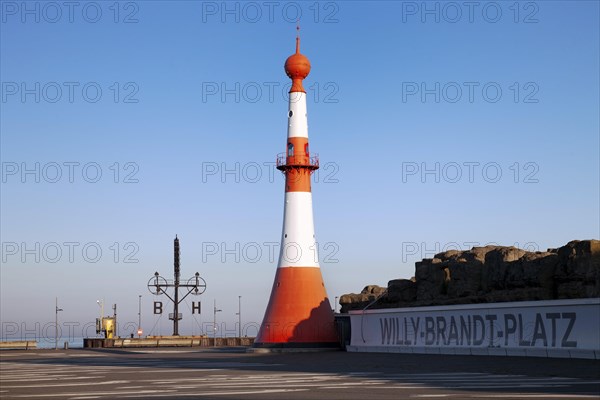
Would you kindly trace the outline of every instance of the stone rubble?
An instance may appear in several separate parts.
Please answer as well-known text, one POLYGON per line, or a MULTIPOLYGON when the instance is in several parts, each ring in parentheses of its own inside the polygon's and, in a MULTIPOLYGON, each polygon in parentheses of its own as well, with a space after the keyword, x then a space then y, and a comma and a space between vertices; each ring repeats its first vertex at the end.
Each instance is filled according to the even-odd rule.
POLYGON ((340 297, 341 313, 351 310, 386 308, 521 301, 600 297, 600 240, 575 240, 557 249, 549 249, 545 252, 530 252, 514 247, 495 246, 475 247, 466 251, 451 250, 435 255, 433 259, 424 259, 415 263, 415 276, 410 279, 397 279, 389 281, 387 288, 374 285, 367 286, 358 294, 346 294, 340 297))

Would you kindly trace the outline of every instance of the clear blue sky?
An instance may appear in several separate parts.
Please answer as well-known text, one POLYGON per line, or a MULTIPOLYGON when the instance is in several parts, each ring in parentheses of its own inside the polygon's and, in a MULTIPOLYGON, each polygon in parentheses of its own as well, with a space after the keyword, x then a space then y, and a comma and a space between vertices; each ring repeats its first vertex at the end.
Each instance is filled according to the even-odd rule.
POLYGON ((171 333, 166 315, 157 324, 146 283, 156 270, 169 279, 172 274, 172 241, 176 233, 181 238, 183 278, 198 271, 208 282, 201 318, 191 319, 188 303, 183 305, 182 333, 199 333, 201 324, 212 321, 213 298, 222 310, 217 317, 233 331, 240 294, 244 323, 261 323, 278 260, 269 260, 269 244, 280 240, 283 209, 283 177, 272 167, 277 153, 284 151, 286 133, 285 58, 294 52, 295 18, 301 10, 302 52, 310 58, 313 69, 307 80, 311 150, 320 154, 322 168, 313 188, 316 230, 324 278, 331 299, 370 284, 386 285, 389 279, 413 277, 415 261, 443 249, 493 243, 543 250, 577 239, 599 238, 599 2, 587 1, 489 2, 478 2, 471 11, 463 2, 274 2, 271 7, 261 2, 140 1, 136 2, 82 2, 72 10, 42 2, 1 2, 1 69, 2 92, 0 121, 2 169, 1 218, 2 252, 0 305, 3 337, 15 326, 38 331, 54 319, 54 297, 59 296, 61 320, 79 324, 76 331, 99 314, 96 299, 118 304, 120 321, 137 323, 138 295, 143 294, 144 333, 171 333), (34 173, 22 175, 23 168, 34 169, 39 162, 39 184, 34 173), (95 262, 98 247, 103 255, 95 262))

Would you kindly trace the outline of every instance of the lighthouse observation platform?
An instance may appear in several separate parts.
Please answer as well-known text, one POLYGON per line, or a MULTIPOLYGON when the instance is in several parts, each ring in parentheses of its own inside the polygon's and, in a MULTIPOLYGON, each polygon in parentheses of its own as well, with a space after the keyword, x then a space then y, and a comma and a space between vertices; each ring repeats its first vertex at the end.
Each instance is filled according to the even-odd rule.
POLYGON ((276 166, 278 170, 284 171, 291 168, 306 168, 311 170, 315 170, 319 168, 319 158, 318 154, 308 155, 293 155, 291 156, 286 153, 281 153, 277 155, 276 166))

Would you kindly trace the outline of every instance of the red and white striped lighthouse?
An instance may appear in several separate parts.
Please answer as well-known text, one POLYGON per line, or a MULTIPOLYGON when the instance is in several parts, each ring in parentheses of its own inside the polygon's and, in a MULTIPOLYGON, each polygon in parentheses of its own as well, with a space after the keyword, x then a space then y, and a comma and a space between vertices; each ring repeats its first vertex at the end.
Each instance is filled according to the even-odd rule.
POLYGON ((303 79, 307 77, 311 68, 309 60, 300 53, 300 38, 296 37, 296 52, 285 61, 285 72, 292 80, 292 85, 290 90, 286 152, 277 156, 277 168, 285 174, 285 198, 283 228, 281 240, 281 247, 277 270, 270 298, 264 318, 254 344, 255 348, 283 349, 288 348, 319 348, 338 347, 338 342, 334 322, 333 312, 325 288, 318 260, 318 251, 314 230, 311 185, 311 175, 319 166, 318 156, 309 152, 306 94, 302 84, 303 79))

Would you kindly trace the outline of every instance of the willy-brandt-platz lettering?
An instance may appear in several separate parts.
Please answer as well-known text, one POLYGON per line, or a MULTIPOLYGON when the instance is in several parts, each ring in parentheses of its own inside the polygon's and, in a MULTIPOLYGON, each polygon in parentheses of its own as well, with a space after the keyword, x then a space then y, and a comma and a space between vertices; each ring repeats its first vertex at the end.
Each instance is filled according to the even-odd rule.
POLYGON ((540 344, 546 347, 577 348, 577 340, 569 340, 577 318, 577 313, 535 313, 533 320, 527 320, 522 313, 497 314, 486 314, 452 315, 448 316, 444 315, 420 317, 380 317, 381 345, 432 346, 471 346, 508 347, 509 345, 523 347, 535 347, 540 344))

